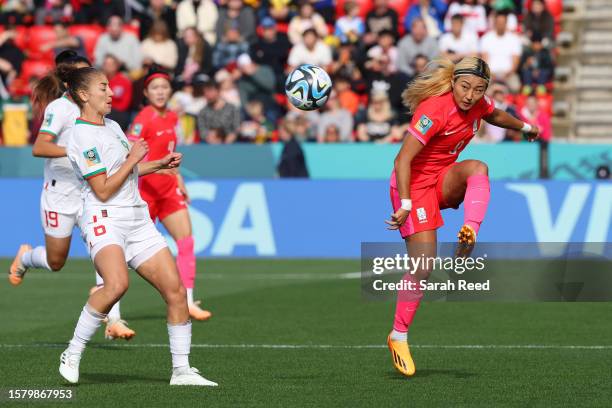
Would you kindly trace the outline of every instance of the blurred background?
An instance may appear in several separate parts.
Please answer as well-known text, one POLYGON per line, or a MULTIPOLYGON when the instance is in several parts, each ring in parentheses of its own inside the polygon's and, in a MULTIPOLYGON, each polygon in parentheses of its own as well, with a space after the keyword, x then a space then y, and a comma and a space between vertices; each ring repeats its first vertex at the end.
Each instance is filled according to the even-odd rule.
MULTIPOLYGON (((34 82, 53 68, 53 57, 67 47, 87 56, 107 74, 115 95, 111 115, 125 130, 145 102, 142 95, 144 73, 153 62, 173 73, 174 91, 170 105, 180 116, 179 150, 185 154, 183 171, 193 200, 191 207, 198 254, 274 256, 359 256, 359 241, 398 240, 398 235, 385 231, 382 221, 389 214, 388 178, 410 117, 401 103, 400 93, 431 59, 441 56, 456 60, 468 55, 479 55, 489 63, 494 77, 488 93, 498 107, 541 128, 542 140, 531 145, 518 133, 485 124, 460 158, 477 158, 489 164, 494 194, 489 216, 480 239, 531 241, 610 241, 612 191, 609 182, 612 151, 612 3, 604 0, 295 0, 148 0, 0 0, 0 144, 0 184, 2 191, 17 192, 18 200, 6 200, 0 207, 10 226, 9 214, 24 214, 13 234, 0 238, 1 256, 11 256, 19 241, 42 238, 37 214, 43 162, 31 156, 30 147, 41 121, 32 112, 29 96, 34 82), (322 111, 302 112, 290 107, 282 89, 287 72, 304 62, 324 66, 334 81, 332 96, 322 111), (235 111, 237 120, 212 128, 208 120, 221 107, 235 111), (348 219, 348 225, 336 226, 336 216, 348 219), (297 244, 296 231, 307 244, 297 244)), ((448 212, 447 224, 460 224, 461 212, 448 212)), ((442 229, 442 239, 453 239, 455 227, 442 229)), ((84 255, 81 243, 72 246, 77 255, 84 255)))

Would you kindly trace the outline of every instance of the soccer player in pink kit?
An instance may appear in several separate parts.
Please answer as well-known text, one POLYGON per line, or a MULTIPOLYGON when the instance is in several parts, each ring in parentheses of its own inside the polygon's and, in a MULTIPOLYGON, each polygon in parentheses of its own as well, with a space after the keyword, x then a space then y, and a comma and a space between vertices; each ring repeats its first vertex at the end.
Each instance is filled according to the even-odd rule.
MULTIPOLYGON (((390 194, 394 212, 387 222, 389 229, 398 229, 406 242, 408 253, 436 257, 437 229, 443 225, 440 209, 457 208, 464 201, 464 223, 459 232, 458 256, 468 256, 473 248, 481 224, 485 216, 490 196, 490 191, 487 164, 477 160, 457 161, 458 156, 478 131, 482 120, 500 127, 523 131, 531 142, 538 137, 539 128, 523 122, 496 108, 491 100, 485 95, 490 79, 490 70, 485 61, 475 57, 467 57, 455 64, 448 60, 438 60, 403 92, 404 103, 414 115, 400 151, 396 157, 390 183, 390 194)), ((418 290, 398 292, 393 328, 387 339, 394 366, 404 375, 411 376, 415 373, 415 366, 407 342, 408 329, 419 306, 422 293, 418 290)), ((416 273, 416 280, 427 279, 430 270, 421 270, 416 273)))

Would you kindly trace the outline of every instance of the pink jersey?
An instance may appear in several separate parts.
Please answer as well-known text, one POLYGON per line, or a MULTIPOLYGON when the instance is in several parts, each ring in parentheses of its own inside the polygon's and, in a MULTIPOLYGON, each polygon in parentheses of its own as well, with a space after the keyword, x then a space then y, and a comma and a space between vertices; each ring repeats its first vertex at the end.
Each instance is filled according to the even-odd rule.
POLYGON ((161 114, 151 106, 147 106, 138 113, 133 122, 128 132, 128 140, 133 141, 143 138, 148 143, 149 149, 149 153, 145 159, 145 161, 157 160, 162 158, 174 151, 177 143, 176 128, 178 121, 178 117, 176 113, 171 111, 167 111, 161 114))
MULTIPOLYGON (((429 98, 420 103, 408 128, 408 132, 422 143, 424 147, 413 159, 411 167, 411 190, 435 185, 442 170, 456 161, 460 153, 474 136, 480 127, 481 119, 492 113, 496 107, 486 95, 467 112, 460 110, 455 103, 452 92, 429 98)), ((397 189, 395 171, 391 177, 391 186, 397 189)))
MULTIPOLYGON (((141 138, 145 140, 149 147, 149 152, 143 161, 149 161, 161 159, 170 153, 175 151, 177 142, 176 129, 178 121, 178 117, 176 113, 171 111, 167 111, 162 114, 151 106, 147 106, 138 113, 133 122, 128 132, 128 140, 135 141, 141 138)), ((166 192, 175 193, 177 186, 177 178, 173 175, 153 173, 139 179, 139 185, 143 198, 149 202, 146 198, 146 189, 155 192, 156 196, 161 196, 166 192)))

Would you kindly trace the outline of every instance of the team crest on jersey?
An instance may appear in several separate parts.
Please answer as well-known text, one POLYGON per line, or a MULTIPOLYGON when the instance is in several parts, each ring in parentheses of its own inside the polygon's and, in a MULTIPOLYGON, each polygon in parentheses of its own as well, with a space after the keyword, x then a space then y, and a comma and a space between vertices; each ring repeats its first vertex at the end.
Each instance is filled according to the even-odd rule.
POLYGON ((45 118, 44 123, 45 126, 50 126, 52 122, 54 114, 53 113, 49 113, 45 118))
POLYGON ((416 211, 417 217, 420 223, 428 222, 427 221, 427 216, 425 208, 421 207, 419 208, 417 208, 416 211))
POLYGON ((138 123, 133 126, 132 131, 131 133, 136 136, 140 136, 140 135, 142 131, 142 124, 138 123))
POLYGON ((414 128, 422 134, 425 135, 430 128, 432 127, 433 123, 433 121, 425 115, 422 115, 419 119, 414 128))
POLYGON ((96 148, 94 146, 94 148, 84 151, 83 154, 86 160, 88 168, 89 167, 90 167, 100 164, 101 160, 96 148))

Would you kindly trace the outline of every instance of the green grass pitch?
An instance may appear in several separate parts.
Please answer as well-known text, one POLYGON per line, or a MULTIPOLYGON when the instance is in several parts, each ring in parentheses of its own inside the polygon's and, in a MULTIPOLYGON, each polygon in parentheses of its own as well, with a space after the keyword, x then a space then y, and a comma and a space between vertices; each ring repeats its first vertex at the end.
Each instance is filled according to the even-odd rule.
MULTIPOLYGON (((122 314, 138 335, 130 342, 104 340, 100 329, 85 353, 81 363, 81 384, 72 387, 77 399, 54 406, 122 407, 255 406, 267 407, 328 406, 440 406, 447 407, 608 406, 612 400, 612 303, 425 303, 417 315, 409 336, 418 372, 413 378, 403 378, 394 371, 385 341, 392 322, 393 303, 362 300, 359 279, 344 279, 342 274, 359 271, 359 261, 341 260, 199 260, 196 293, 215 314, 210 322, 194 322, 191 361, 205 376, 220 383, 219 388, 169 387, 170 364, 164 307, 159 295, 132 271, 130 289, 121 303, 122 314)), ((57 372, 59 356, 70 336, 94 279, 90 261, 73 259, 59 274, 31 270, 20 287, 12 288, 5 279, 0 285, 0 391, 0 405, 46 407, 50 402, 11 402, 6 399, 7 389, 68 388, 57 372)), ((6 270, 10 261, 1 260, 0 267, 6 270)))

